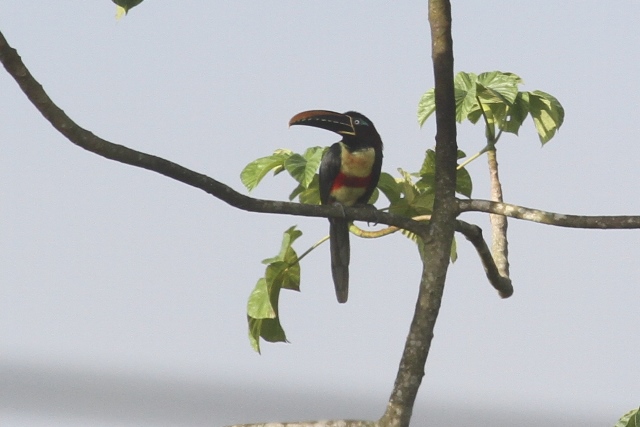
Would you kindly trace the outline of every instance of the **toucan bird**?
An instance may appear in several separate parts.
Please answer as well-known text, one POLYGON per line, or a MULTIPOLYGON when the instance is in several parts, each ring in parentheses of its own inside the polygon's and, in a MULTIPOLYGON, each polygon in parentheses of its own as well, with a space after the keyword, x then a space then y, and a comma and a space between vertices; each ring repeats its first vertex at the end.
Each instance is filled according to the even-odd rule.
MULTIPOLYGON (((320 198, 322 204, 339 204, 347 207, 368 203, 380 177, 383 154, 382 155, 383 143, 371 120, 358 112, 350 111, 344 113, 322 110, 312 110, 299 113, 290 120, 289 125, 303 125, 316 127, 332 131, 342 136, 342 140, 333 144, 323 156, 319 171, 319 180, 320 198)), ((338 302, 345 303, 348 298, 350 250, 349 235, 349 222, 343 218, 330 218, 330 246, 332 274, 338 302)))

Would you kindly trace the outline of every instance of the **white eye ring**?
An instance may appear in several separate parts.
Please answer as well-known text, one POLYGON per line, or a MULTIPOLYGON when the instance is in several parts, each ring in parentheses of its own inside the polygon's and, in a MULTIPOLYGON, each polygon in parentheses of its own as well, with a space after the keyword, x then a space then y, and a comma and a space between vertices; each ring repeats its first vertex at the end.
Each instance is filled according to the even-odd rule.
POLYGON ((360 121, 361 120, 358 119, 354 120, 354 124, 358 125, 359 123, 360 125, 360 121))

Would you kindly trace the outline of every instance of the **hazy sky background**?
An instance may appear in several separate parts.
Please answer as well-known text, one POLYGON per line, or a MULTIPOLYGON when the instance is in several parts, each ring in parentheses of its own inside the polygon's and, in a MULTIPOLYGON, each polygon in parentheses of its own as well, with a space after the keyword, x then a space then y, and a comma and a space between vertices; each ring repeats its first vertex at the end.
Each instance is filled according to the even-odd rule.
MULTIPOLYGON (((72 145, 46 123, 2 69, 0 84, 0 422, 3 427, 210 425, 277 420, 380 417, 392 387, 417 294, 420 266, 415 245, 399 235, 373 241, 352 238, 351 293, 346 306, 335 302, 326 244, 302 262, 302 293, 282 292, 281 318, 291 344, 263 344, 262 356, 253 352, 246 337, 246 300, 264 268, 260 261, 278 252, 282 232, 295 223, 306 233, 295 246, 301 252, 329 232, 326 220, 245 213, 232 208, 204 193, 150 172, 109 161, 72 145)), ((238 174, 247 163, 283 146, 298 151, 335 142, 333 133, 286 126, 290 116, 307 109, 359 110, 373 120, 385 143, 384 171, 419 170, 424 150, 434 145, 434 119, 420 130, 415 119, 418 99, 433 83, 426 1, 380 2, 367 1, 145 2, 117 23, 111 1, 2 2, 0 29, 50 95, 76 122, 105 139, 170 159, 243 191, 238 174)), ((514 297, 502 301, 486 280, 475 251, 458 237, 459 261, 452 265, 414 418, 414 425, 609 426, 640 402, 640 269, 637 231, 570 230, 512 220, 508 224, 514 297)), ((522 90, 544 90, 559 98, 567 112, 560 134, 542 149, 529 120, 518 137, 504 136, 498 151, 506 201, 552 211, 577 214, 640 214, 639 183, 640 133, 640 1, 453 1, 455 70, 517 72, 526 82, 522 90)), ((286 176, 267 177, 254 196, 284 200, 294 185, 286 176)), ((459 127, 459 146, 470 155, 483 147, 483 128, 464 124, 459 127)), ((487 162, 483 158, 471 164, 475 198, 488 198, 487 162)), ((482 225, 489 236, 487 216, 467 213, 461 218, 482 225)))

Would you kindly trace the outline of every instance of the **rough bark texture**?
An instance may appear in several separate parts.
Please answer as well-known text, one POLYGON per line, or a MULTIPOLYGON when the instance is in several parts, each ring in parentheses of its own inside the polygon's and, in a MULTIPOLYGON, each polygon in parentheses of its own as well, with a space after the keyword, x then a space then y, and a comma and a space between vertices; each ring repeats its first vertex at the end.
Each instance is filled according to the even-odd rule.
POLYGON ((420 235, 424 248, 422 255, 423 269, 418 299, 393 390, 385 413, 380 422, 380 426, 408 426, 417 393, 424 375, 424 368, 432 340, 436 320, 439 312, 449 260, 450 251, 455 227, 457 208, 454 196, 456 180, 457 155, 452 43, 451 32, 451 11, 449 1, 433 0, 429 2, 429 21, 431 26, 432 46, 432 57, 434 68, 437 134, 436 141, 435 200, 433 213, 427 235, 420 235))

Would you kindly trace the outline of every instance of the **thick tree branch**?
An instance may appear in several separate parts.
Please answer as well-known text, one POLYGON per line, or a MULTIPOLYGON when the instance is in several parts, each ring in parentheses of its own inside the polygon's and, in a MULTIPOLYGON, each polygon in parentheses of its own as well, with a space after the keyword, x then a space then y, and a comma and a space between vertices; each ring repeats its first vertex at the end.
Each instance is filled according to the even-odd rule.
POLYGON ((453 56, 451 30, 451 10, 449 0, 429 0, 429 22, 431 27, 432 51, 435 85, 436 123, 437 128, 436 141, 435 198, 434 208, 427 239, 421 240, 424 247, 422 254, 423 269, 418 297, 413 318, 403 352, 397 377, 384 415, 380 420, 381 426, 408 426, 417 393, 424 375, 424 368, 429 352, 436 320, 439 312, 449 261, 449 257, 454 232, 457 207, 454 195, 456 180, 457 153, 454 88, 453 83, 453 56))
POLYGON ((635 229, 640 228, 640 216, 588 216, 572 215, 549 212, 520 206, 511 204, 475 199, 468 200, 464 199, 458 199, 458 204, 460 212, 467 212, 474 211, 502 215, 509 217, 556 226, 572 228, 601 229, 635 229))
POLYGON ((346 217, 350 219, 391 225, 410 230, 418 234, 424 233, 425 229, 424 225, 405 217, 372 210, 366 207, 343 208, 329 205, 320 206, 278 201, 274 201, 251 198, 214 179, 162 158, 141 152, 104 140, 78 125, 61 109, 51 100, 42 87, 32 76, 22 61, 15 49, 11 48, 0 31, 0 60, 9 74, 14 78, 27 97, 50 124, 73 143, 91 152, 112 160, 153 171, 202 190, 238 209, 254 212, 316 217, 346 217))

